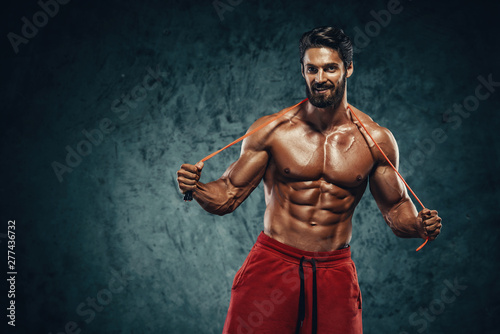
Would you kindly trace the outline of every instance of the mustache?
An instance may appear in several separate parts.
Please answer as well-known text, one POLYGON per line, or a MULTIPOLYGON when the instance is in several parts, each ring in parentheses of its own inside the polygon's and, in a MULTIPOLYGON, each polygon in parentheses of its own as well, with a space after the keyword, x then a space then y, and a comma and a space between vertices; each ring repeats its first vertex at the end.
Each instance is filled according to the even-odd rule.
POLYGON ((335 88, 335 86, 334 85, 324 84, 319 84, 316 83, 312 84, 311 88, 314 89, 328 89, 335 88))

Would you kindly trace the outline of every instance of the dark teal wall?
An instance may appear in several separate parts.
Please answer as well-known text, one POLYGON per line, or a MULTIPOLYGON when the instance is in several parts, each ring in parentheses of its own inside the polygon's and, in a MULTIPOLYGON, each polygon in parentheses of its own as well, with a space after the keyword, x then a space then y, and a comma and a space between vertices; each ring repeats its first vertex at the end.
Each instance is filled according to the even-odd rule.
MULTIPOLYGON (((264 201, 261 186, 233 214, 222 217, 210 215, 194 203, 184 203, 176 187, 176 171, 183 162, 193 163, 243 134, 256 118, 291 105, 305 98, 298 58, 298 41, 302 33, 320 24, 341 26, 355 41, 354 74, 348 81, 348 101, 393 131, 400 147, 401 172, 426 206, 437 209, 445 222, 441 236, 416 254, 420 240, 396 238, 387 226, 368 192, 354 215, 352 248, 364 301, 363 312, 365 333, 496 333, 498 324, 499 270, 499 168, 498 119, 500 86, 478 89, 481 77, 500 82, 498 24, 499 5, 450 1, 402 1, 384 26, 376 22, 372 13, 387 9, 387 1, 241 1, 219 17, 211 1, 72 1, 59 7, 59 12, 15 53, 6 35, 10 32, 21 34, 23 15, 30 20, 40 8, 35 0, 17 4, 3 13, 2 28, 2 201, 0 239, 1 253, 7 253, 7 220, 16 219, 17 309, 16 328, 9 327, 9 333, 57 333, 76 325, 85 333, 220 333, 225 319, 233 277, 262 228, 264 201), (67 149, 76 150, 92 150, 79 159, 68 160, 74 166, 59 181, 51 165, 55 162, 66 165, 67 149), (84 145, 84 130, 94 134, 94 144, 84 145), (146 75, 151 72, 158 74, 157 81, 146 75), (465 103, 470 112, 456 109, 465 103)), ((201 180, 215 180, 238 155, 239 145, 208 161, 201 180)), ((6 290, 0 292, 1 310, 7 308, 6 290)))

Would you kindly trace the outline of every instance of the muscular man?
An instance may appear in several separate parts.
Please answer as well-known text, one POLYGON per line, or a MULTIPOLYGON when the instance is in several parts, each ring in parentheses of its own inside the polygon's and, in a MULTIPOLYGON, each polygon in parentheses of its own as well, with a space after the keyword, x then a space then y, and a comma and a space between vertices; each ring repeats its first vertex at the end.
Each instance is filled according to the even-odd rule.
MULTIPOLYGON (((368 184, 371 192, 387 224, 398 237, 434 240, 440 232, 441 220, 436 211, 427 209, 417 212, 402 182, 348 108, 346 82, 353 72, 352 44, 342 30, 330 27, 321 27, 305 33, 300 40, 301 71, 306 83, 307 100, 244 140, 239 159, 230 166, 220 179, 206 184, 199 181, 203 163, 194 165, 184 164, 177 173, 180 192, 192 191, 194 199, 208 212, 221 215, 234 211, 263 180, 265 192, 266 207, 263 231, 234 279, 224 333, 362 333, 361 311, 362 305, 356 270, 350 256, 350 245, 353 213, 368 184)), ((398 147, 390 131, 374 122, 369 116, 350 106, 397 169, 398 163, 398 147)), ((268 121, 273 114, 259 119, 250 127, 249 131, 268 121)))

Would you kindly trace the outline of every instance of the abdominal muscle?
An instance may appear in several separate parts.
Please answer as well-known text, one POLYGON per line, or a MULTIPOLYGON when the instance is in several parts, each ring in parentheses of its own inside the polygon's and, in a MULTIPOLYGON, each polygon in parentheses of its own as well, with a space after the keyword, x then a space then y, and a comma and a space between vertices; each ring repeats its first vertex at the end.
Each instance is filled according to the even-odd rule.
POLYGON ((352 225, 351 220, 355 207, 359 201, 366 186, 366 182, 353 189, 347 190, 329 183, 323 179, 313 181, 297 182, 282 182, 275 179, 275 183, 269 187, 266 183, 266 197, 267 207, 264 219, 264 233, 277 241, 302 250, 317 252, 330 251, 343 248, 350 242, 352 233, 352 225))

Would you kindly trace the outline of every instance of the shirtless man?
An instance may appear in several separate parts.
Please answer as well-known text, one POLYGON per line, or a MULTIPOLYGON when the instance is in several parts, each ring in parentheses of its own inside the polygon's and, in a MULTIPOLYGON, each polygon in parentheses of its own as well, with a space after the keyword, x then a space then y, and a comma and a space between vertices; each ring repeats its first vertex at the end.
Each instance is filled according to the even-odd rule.
MULTIPOLYGON (((226 170, 220 179, 205 184, 199 181, 203 166, 202 162, 195 165, 183 164, 177 173, 180 192, 192 191, 194 199, 208 212, 221 215, 234 211, 263 180, 265 192, 266 207, 263 231, 234 279, 229 309, 223 333, 362 333, 361 312, 361 295, 354 264, 349 256, 353 213, 368 184, 371 192, 387 224, 398 237, 434 240, 440 232, 441 220, 436 211, 427 209, 418 212, 407 194, 406 188, 348 108, 346 81, 353 73, 352 44, 342 30, 329 27, 321 27, 305 33, 300 40, 301 69, 306 85, 307 100, 243 141, 240 158, 226 170)), ((392 133, 376 123, 367 115, 350 106, 397 169, 398 163, 398 148, 392 133)), ((259 119, 250 127, 249 132, 274 116, 270 115, 259 119)))

